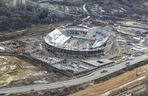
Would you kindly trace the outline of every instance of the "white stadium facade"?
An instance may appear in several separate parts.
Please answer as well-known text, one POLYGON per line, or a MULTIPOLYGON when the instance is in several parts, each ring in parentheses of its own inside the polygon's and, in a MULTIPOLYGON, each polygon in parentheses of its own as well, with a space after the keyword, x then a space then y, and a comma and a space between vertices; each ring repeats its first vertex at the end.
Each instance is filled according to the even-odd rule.
POLYGON ((57 54, 60 54, 74 56, 86 56, 86 57, 90 56, 94 56, 98 55, 103 54, 103 51, 107 41, 108 41, 109 37, 109 33, 105 28, 95 27, 88 28, 76 27, 61 27, 63 28, 58 28, 49 33, 44 39, 47 46, 48 46, 48 50, 53 52, 57 54))

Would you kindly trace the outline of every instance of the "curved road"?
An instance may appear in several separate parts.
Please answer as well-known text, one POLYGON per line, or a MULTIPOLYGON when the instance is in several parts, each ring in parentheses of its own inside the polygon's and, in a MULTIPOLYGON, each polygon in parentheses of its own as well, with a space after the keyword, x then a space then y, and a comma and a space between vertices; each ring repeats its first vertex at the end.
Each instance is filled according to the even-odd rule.
POLYGON ((87 5, 87 3, 85 3, 82 7, 84 11, 88 14, 90 14, 86 7, 87 5))
POLYGON ((142 61, 148 60, 148 54, 144 54, 144 55, 137 57, 136 58, 132 60, 128 60, 128 61, 122 63, 116 64, 112 66, 105 67, 102 69, 97 70, 86 76, 82 77, 69 80, 52 83, 46 84, 38 84, 34 85, 22 86, 18 87, 6 88, 0 89, 0 94, 6 94, 15 93, 24 92, 28 92, 32 90, 36 91, 48 89, 48 90, 53 89, 59 88, 72 86, 81 84, 92 81, 93 80, 100 78, 113 73, 123 69, 127 67, 127 63, 127 62, 131 62, 129 63, 128 63, 129 65, 133 65, 138 63, 142 61), (105 73, 101 73, 102 70, 107 70, 107 72, 105 73))

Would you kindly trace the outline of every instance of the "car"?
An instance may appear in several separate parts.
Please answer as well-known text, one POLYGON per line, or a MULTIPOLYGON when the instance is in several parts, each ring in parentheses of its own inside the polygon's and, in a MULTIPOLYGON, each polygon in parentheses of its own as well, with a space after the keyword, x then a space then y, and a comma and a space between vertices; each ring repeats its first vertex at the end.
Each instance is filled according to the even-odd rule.
POLYGON ((0 96, 5 96, 7 94, 3 93, 0 93, 0 96))
POLYGON ((99 73, 106 73, 107 71, 108 70, 103 70, 99 73))
POLYGON ((125 66, 126 64, 126 66, 130 65, 130 62, 126 62, 125 66))

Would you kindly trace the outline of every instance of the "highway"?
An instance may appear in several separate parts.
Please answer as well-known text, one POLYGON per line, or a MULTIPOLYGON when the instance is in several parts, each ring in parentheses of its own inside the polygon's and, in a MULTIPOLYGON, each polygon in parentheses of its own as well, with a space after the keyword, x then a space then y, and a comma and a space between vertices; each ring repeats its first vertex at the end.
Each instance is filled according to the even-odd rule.
POLYGON ((113 73, 123 69, 129 66, 130 64, 131 66, 136 64, 142 61, 148 60, 148 54, 143 54, 145 55, 139 56, 137 57, 132 60, 128 60, 122 63, 116 64, 115 64, 112 66, 104 67, 103 69, 99 69, 86 76, 82 77, 69 80, 56 82, 47 84, 41 84, 31 85, 16 87, 8 88, 4 88, 0 89, 0 94, 8 94, 15 93, 24 92, 28 92, 32 90, 37 91, 44 90, 49 89, 47 90, 53 89, 65 87, 68 87, 81 84, 89 82, 99 78, 103 77, 107 75, 109 75, 113 73), (107 72, 102 73, 103 70, 107 70, 107 72), (127 64, 128 61, 128 66, 127 64))

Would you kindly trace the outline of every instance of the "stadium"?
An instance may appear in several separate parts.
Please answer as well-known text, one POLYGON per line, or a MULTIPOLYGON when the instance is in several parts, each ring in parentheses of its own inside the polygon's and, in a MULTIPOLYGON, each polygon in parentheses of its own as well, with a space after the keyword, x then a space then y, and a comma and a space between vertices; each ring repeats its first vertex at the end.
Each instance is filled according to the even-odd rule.
POLYGON ((107 41, 108 41, 109 37, 109 32, 105 29, 107 28, 97 27, 86 28, 80 27, 62 27, 54 30, 48 34, 47 35, 44 39, 47 46, 48 46, 48 50, 51 51, 56 54, 68 55, 73 56, 78 56, 76 57, 83 56, 87 57, 89 56, 93 56, 100 55, 104 53, 103 51, 107 41))

